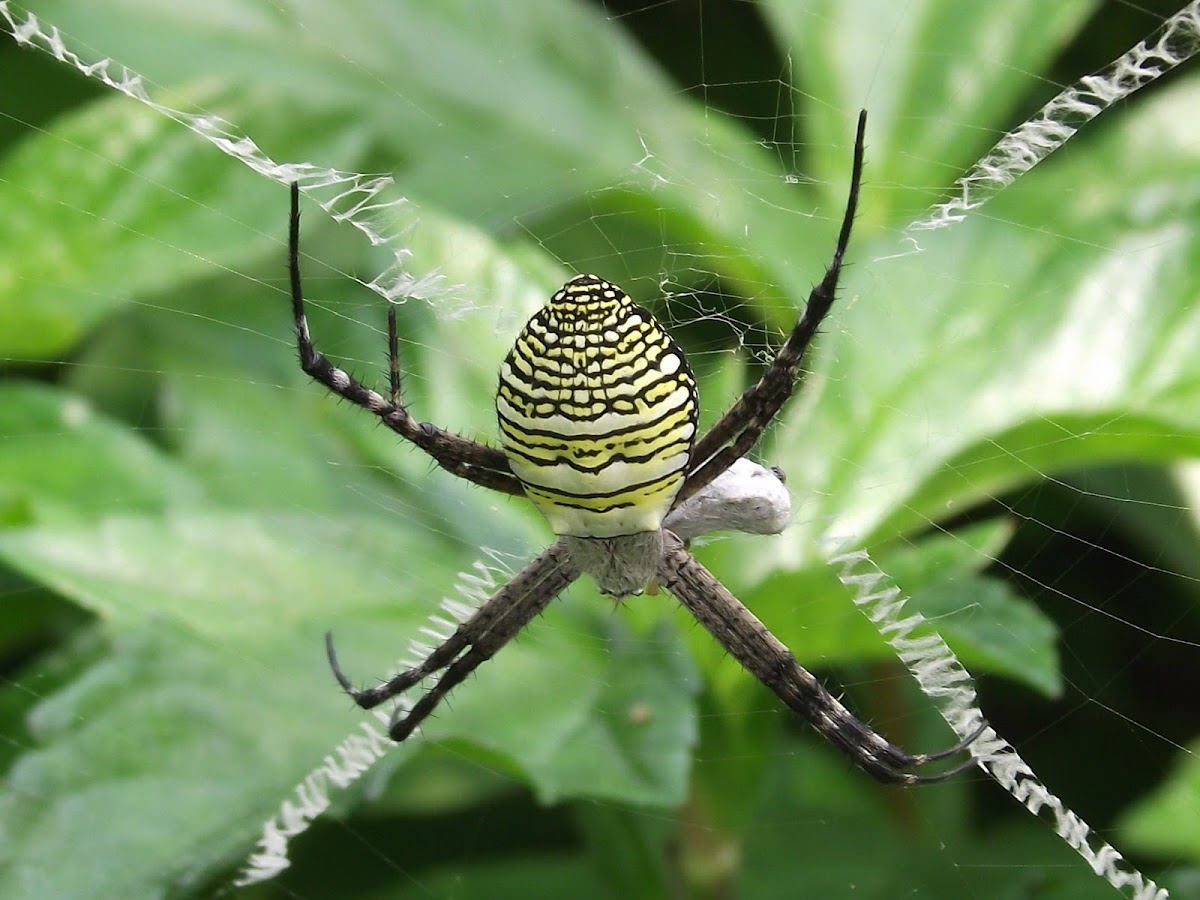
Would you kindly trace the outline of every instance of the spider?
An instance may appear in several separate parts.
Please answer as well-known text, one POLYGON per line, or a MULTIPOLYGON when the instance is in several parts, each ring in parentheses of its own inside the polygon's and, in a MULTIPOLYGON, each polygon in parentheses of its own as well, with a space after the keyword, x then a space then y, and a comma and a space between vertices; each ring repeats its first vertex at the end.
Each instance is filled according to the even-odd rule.
POLYGON ((697 384, 682 349, 648 312, 611 283, 593 275, 574 276, 528 321, 501 367, 496 401, 502 449, 475 442, 414 418, 402 401, 395 306, 387 310, 390 392, 386 397, 357 381, 314 348, 305 312, 299 266, 299 186, 292 183, 288 271, 301 368, 330 391, 369 411, 452 474, 489 489, 530 499, 546 517, 558 539, 495 593, 420 663, 372 689, 355 689, 340 667, 330 633, 326 635, 327 659, 338 682, 362 709, 371 709, 440 672, 440 678, 414 703, 395 710, 388 732, 397 743, 408 738, 448 692, 523 630, 547 605, 585 572, 604 593, 619 599, 663 586, 756 678, 871 776, 885 783, 926 784, 948 779, 974 764, 971 760, 934 775, 912 771, 966 750, 986 726, 940 753, 909 754, 859 720, 792 656, 791 652, 689 552, 686 542, 664 523, 684 502, 707 490, 749 451, 795 390, 803 355, 833 303, 857 205, 863 165, 866 111, 858 119, 849 196, 833 256, 823 279, 812 289, 802 316, 764 374, 697 440, 697 384))

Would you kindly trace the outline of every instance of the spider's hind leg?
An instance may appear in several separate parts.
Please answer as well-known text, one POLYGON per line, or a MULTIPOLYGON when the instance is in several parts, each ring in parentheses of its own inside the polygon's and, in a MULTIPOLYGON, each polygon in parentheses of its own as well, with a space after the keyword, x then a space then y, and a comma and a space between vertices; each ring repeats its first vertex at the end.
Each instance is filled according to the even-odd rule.
POLYGON ((911 754, 887 740, 857 718, 812 675, 797 662, 791 652, 752 613, 685 549, 678 537, 666 531, 666 550, 658 576, 662 583, 727 650, 749 672, 779 697, 788 707, 805 718, 827 740, 878 781, 885 783, 922 784, 946 780, 976 764, 970 760, 945 772, 929 775, 916 774, 913 770, 965 751, 988 727, 986 722, 964 740, 942 751, 928 754, 911 754))
POLYGON ((366 689, 356 689, 341 667, 334 647, 332 631, 325 634, 327 658, 331 669, 341 688, 363 709, 370 710, 391 698, 401 694, 431 674, 450 665, 471 643, 462 626, 418 665, 401 672, 386 682, 374 688, 366 689))
POLYGON ((445 670, 441 678, 410 708, 399 708, 391 723, 389 734, 397 743, 407 738, 433 710, 446 694, 512 639, 581 574, 561 539, 547 549, 498 590, 469 618, 419 664, 402 672, 375 688, 357 690, 341 668, 330 632, 326 636, 326 650, 331 669, 340 686, 362 709, 371 709, 403 693, 437 672, 445 670))

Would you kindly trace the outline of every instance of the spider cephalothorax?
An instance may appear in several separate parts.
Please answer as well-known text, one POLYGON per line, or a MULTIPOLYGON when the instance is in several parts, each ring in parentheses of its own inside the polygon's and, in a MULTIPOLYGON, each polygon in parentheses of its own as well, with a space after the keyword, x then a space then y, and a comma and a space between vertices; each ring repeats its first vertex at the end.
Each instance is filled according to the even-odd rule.
MULTIPOLYGON (((850 192, 833 257, 823 279, 811 292, 803 315, 766 371, 697 442, 697 385, 683 352, 648 311, 636 305, 616 286, 591 274, 573 277, 528 321, 501 367, 496 403, 503 450, 478 443, 414 419, 402 402, 395 309, 388 312, 390 387, 388 398, 362 385, 313 348, 300 283, 298 187, 293 185, 289 253, 293 308, 302 369, 331 390, 371 412, 453 474, 492 489, 529 498, 544 513, 558 539, 500 589, 419 664, 372 689, 356 690, 341 670, 328 635, 327 654, 337 680, 362 708, 374 707, 440 672, 438 680, 411 706, 398 708, 388 733, 399 742, 410 735, 453 687, 498 651, 583 573, 590 574, 602 591, 618 597, 638 593, 653 579, 670 591, 745 668, 872 776, 884 782, 920 783, 947 779, 968 764, 935 775, 919 775, 910 770, 964 750, 984 728, 940 753, 912 755, 894 746, 855 717, 811 675, 747 608, 691 555, 684 541, 698 528, 735 527, 733 502, 725 483, 794 391, 803 354, 833 302, 855 214, 861 177, 866 113, 859 116, 850 192)), ((766 520, 781 528, 777 514, 766 520)))

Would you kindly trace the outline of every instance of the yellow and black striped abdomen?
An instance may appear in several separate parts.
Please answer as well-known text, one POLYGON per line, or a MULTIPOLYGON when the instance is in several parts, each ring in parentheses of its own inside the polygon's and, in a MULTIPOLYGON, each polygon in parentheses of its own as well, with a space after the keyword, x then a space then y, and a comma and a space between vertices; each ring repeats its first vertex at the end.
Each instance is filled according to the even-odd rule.
POLYGON ((607 537, 658 530, 682 483, 697 428, 697 395, 695 379, 680 347, 646 310, 633 303, 621 289, 593 275, 580 275, 566 283, 526 325, 500 369, 497 409, 503 446, 513 471, 559 535, 607 537))

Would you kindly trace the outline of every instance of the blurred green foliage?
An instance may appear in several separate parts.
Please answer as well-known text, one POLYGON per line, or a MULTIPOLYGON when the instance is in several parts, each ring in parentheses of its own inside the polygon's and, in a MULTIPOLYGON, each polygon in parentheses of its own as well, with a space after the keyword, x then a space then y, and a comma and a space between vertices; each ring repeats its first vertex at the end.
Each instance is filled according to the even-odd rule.
MULTIPOLYGON (((706 417, 725 406, 826 265, 844 198, 854 114, 869 106, 867 181, 842 300, 813 358, 805 392, 758 452, 790 475, 798 521, 779 539, 731 537, 700 548, 701 556, 808 665, 851 686, 851 704, 905 746, 937 748, 948 734, 822 560, 830 535, 855 535, 928 613, 983 684, 987 715, 1069 804, 1184 897, 1200 872, 1200 771, 1185 744, 1197 734, 1197 543, 1187 468, 1160 468, 1196 456, 1200 441, 1200 87, 1193 66, 1124 104, 961 226, 921 236, 922 253, 906 255, 900 232, 1005 131, 1080 74, 1100 67, 1155 27, 1152 13, 1119 4, 858 0, 725 4, 445 3, 47 0, 33 9, 85 55, 110 56, 142 74, 161 103, 223 115, 277 159, 393 173, 421 223, 408 237, 413 272, 441 272, 461 314, 411 302, 400 308, 407 397, 419 417, 490 437, 495 368, 520 322, 571 271, 599 271, 673 319, 703 379, 706 417)), ((548 536, 525 505, 466 487, 305 381, 294 361, 284 290, 285 190, 245 170, 167 118, 77 78, 45 56, 1 44, 0 98, 0 602, 0 723, 7 773, 0 809, 0 895, 14 898, 200 896, 224 886, 281 800, 360 721, 326 671, 320 635, 334 627, 350 670, 380 676, 486 547, 519 566, 548 536)), ((461 689, 425 729, 294 846, 294 867, 260 896, 1095 897, 1108 890, 1051 833, 980 776, 920 790, 879 789, 788 715, 662 596, 611 607, 585 587, 573 591, 461 689)), ((383 366, 382 302, 362 288, 386 259, 306 207, 304 262, 318 345, 368 378, 383 366)))

